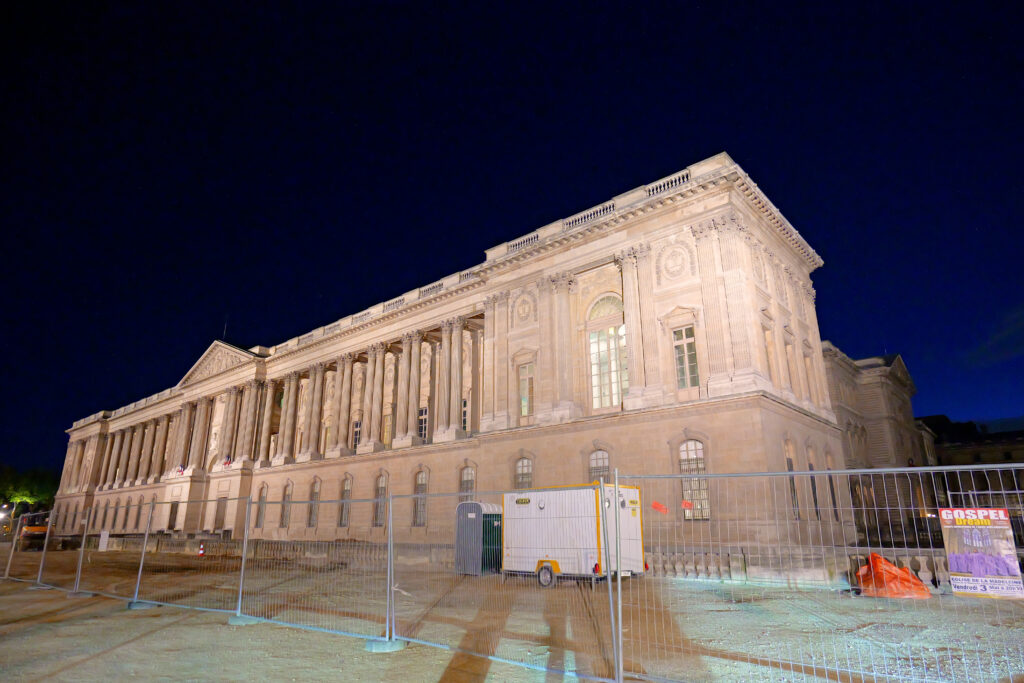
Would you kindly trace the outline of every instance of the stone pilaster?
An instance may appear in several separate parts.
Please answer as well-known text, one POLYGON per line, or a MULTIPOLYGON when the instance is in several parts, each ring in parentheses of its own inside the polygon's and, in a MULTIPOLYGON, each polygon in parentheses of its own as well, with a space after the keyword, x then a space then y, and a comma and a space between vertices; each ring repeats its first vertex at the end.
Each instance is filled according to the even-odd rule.
POLYGON ((616 257, 616 263, 621 271, 624 314, 624 322, 626 330, 627 370, 629 387, 622 403, 626 409, 634 409, 642 407, 645 378, 643 336, 641 326, 640 298, 636 268, 637 259, 634 251, 630 249, 623 252, 616 257))
MULTIPOLYGON (((408 362, 403 361, 403 366, 408 365, 408 395, 405 402, 406 408, 406 431, 404 435, 396 436, 393 445, 394 449, 422 444, 422 440, 418 433, 421 376, 420 372, 422 336, 421 331, 413 331, 407 335, 409 341, 408 362)), ((403 404, 399 403, 399 411, 403 404)))
POLYGON ((644 407, 652 407, 663 403, 664 389, 661 377, 659 346, 659 337, 660 333, 653 298, 654 286, 653 263, 650 246, 645 243, 640 243, 633 248, 636 260, 637 285, 643 356, 644 381, 643 402, 644 407))
POLYGON ((556 345, 554 327, 554 310, 552 284, 549 276, 542 276, 538 282, 538 316, 539 350, 537 356, 537 374, 535 380, 535 413, 538 423, 552 422, 555 403, 555 386, 557 367, 555 359, 556 345))
POLYGON ((333 458, 351 454, 348 444, 352 391, 352 377, 354 357, 350 352, 340 357, 337 364, 337 371, 335 375, 336 389, 336 396, 335 429, 326 454, 326 458, 333 458))
POLYGON ((720 284, 716 262, 716 251, 717 231, 724 219, 714 218, 702 222, 692 228, 696 243, 697 257, 706 336, 709 368, 707 383, 709 396, 717 396, 729 393, 729 385, 730 381, 726 348, 726 333, 724 326, 725 312, 721 303, 719 288, 720 284))

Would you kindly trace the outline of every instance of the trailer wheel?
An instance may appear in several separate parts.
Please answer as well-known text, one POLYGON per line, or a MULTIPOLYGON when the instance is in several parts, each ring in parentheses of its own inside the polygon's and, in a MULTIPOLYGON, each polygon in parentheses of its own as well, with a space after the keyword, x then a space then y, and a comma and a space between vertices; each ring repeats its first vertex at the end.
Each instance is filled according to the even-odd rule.
POLYGON ((554 586, 556 582, 556 577, 553 570, 550 565, 544 565, 538 570, 537 575, 538 581, 541 587, 548 588, 554 586))

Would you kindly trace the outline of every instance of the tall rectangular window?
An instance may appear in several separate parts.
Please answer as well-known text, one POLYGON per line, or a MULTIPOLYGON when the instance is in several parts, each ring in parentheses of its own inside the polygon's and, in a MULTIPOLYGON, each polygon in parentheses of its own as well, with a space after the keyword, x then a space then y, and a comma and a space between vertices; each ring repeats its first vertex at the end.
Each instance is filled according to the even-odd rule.
POLYGON ((464 398, 461 402, 462 406, 461 415, 461 428, 463 432, 468 432, 468 400, 464 398))
POLYGON ((320 480, 315 480, 310 489, 310 500, 308 505, 307 520, 306 528, 316 528, 318 520, 318 512, 320 496, 320 480))
POLYGON ((352 423, 352 448, 355 449, 359 445, 361 436, 361 420, 357 420, 352 423))
POLYGON ((428 408, 424 407, 419 409, 418 413, 417 432, 420 439, 426 441, 427 437, 428 421, 428 408))
POLYGON ((291 484, 288 484, 285 488, 282 499, 279 523, 279 528, 288 528, 290 521, 290 517, 292 493, 291 484))
POLYGON ((534 363, 526 363, 518 366, 519 397, 520 407, 520 416, 525 417, 532 416, 534 412, 534 363))
POLYGON ((460 502, 464 502, 471 501, 475 492, 475 468, 471 466, 466 466, 461 469, 460 485, 459 489, 460 493, 460 502))
POLYGON ((375 498, 373 506, 373 526, 378 527, 384 526, 386 521, 387 489, 387 480, 384 474, 378 476, 375 488, 375 498))
POLYGON ((591 368, 592 408, 598 409, 621 405, 622 396, 628 389, 627 356, 625 324, 600 329, 589 333, 589 341, 591 368))
POLYGON ((694 326, 690 325, 673 331, 673 339, 678 389, 699 387, 699 380, 695 342, 694 326))
MULTIPOLYGON (((682 507, 684 519, 691 520, 710 520, 710 493, 709 480, 704 477, 686 477, 681 479, 682 507)), ((680 474, 686 475, 703 474, 707 472, 704 451, 704 445, 701 441, 691 439, 683 442, 679 448, 679 466, 680 474)))
POLYGON ((527 458, 521 458, 516 462, 515 485, 515 489, 527 489, 533 486, 532 471, 532 462, 527 458))
POLYGON ((393 418, 392 414, 387 414, 383 416, 382 427, 382 441, 385 448, 390 448, 392 440, 392 432, 393 418))
POLYGON ((258 500, 254 528, 259 529, 263 529, 266 511, 267 491, 265 487, 261 489, 258 500))
POLYGON ((414 498, 414 512, 412 525, 416 527, 421 527, 426 525, 427 498, 424 496, 427 492, 427 472, 421 471, 416 474, 414 493, 420 497, 414 498))
POLYGON ((167 530, 174 530, 176 527, 176 522, 178 513, 179 501, 174 501, 170 503, 168 515, 167 530))
POLYGON ((835 486, 834 477, 831 473, 831 468, 828 475, 828 481, 830 492, 832 506, 835 520, 839 521, 839 512, 835 486))

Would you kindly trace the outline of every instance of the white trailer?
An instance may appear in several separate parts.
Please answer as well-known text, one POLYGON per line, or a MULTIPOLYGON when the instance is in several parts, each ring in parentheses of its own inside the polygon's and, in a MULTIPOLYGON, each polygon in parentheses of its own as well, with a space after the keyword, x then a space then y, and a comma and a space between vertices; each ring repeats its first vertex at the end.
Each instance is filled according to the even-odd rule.
POLYGON ((543 587, 551 586, 560 578, 597 578, 609 576, 604 547, 607 541, 611 550, 611 574, 621 570, 623 576, 643 573, 645 569, 642 536, 642 509, 639 487, 619 485, 619 496, 616 502, 614 485, 605 484, 603 497, 596 482, 591 487, 576 489, 533 489, 504 494, 502 516, 502 573, 535 574, 543 587), (616 565, 616 507, 621 531, 621 567, 616 565), (600 508, 603 502, 608 529, 606 537, 600 508))

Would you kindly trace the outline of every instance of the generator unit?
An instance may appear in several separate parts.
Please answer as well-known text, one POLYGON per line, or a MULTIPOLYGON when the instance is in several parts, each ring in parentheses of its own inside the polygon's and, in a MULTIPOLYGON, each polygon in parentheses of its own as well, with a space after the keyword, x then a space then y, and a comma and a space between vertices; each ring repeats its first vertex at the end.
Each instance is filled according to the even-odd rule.
POLYGON ((623 576, 641 574, 645 571, 642 534, 642 509, 639 487, 620 485, 617 500, 614 485, 605 484, 602 491, 596 481, 591 487, 574 489, 533 489, 504 494, 502 510, 502 571, 507 574, 534 574, 543 587, 551 586, 560 578, 603 578, 620 571, 623 576), (605 560, 605 530, 602 526, 602 505, 607 523, 607 539, 611 552, 611 568, 605 560), (616 541, 621 540, 621 563, 616 565, 616 541), (622 539, 617 539, 615 521, 617 507, 622 539))

